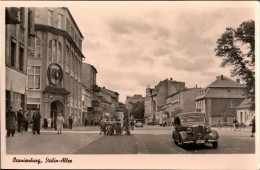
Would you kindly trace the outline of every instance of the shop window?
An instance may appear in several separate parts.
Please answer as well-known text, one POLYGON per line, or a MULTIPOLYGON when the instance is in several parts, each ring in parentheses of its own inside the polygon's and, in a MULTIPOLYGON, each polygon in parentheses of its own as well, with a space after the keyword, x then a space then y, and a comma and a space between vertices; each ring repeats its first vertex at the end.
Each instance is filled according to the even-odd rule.
POLYGON ((24 59, 24 49, 20 44, 19 53, 19 70, 22 71, 23 71, 24 59))
POLYGON ((31 89, 40 89, 40 67, 34 66, 29 66, 27 70, 28 76, 28 88, 31 89))
POLYGON ((41 42, 40 38, 36 37, 35 40, 35 55, 33 55, 37 58, 40 58, 41 56, 41 42))
POLYGON ((53 20, 53 11, 49 10, 48 10, 48 19, 47 24, 50 26, 52 26, 53 20))
POLYGON ((11 42, 11 66, 14 67, 15 67, 16 61, 16 43, 12 41, 11 42))

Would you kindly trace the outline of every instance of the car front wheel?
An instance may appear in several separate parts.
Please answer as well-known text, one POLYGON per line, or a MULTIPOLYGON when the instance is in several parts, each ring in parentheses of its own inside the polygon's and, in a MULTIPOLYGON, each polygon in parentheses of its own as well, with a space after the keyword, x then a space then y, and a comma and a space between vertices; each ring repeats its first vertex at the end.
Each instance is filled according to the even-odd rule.
POLYGON ((213 149, 217 149, 218 147, 218 142, 212 142, 213 149))

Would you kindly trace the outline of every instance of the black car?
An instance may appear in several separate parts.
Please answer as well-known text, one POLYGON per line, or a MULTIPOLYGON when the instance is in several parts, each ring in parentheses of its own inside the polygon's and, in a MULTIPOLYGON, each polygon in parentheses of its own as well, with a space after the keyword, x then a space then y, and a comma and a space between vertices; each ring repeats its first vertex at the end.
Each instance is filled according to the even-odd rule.
POLYGON ((187 145, 192 144, 201 144, 210 143, 212 144, 214 149, 218 149, 218 142, 219 136, 216 130, 211 130, 211 129, 206 120, 206 117, 204 113, 201 113, 196 112, 192 113, 181 113, 176 115, 174 119, 174 129, 172 135, 172 137, 175 143, 181 145, 184 149, 187 145))

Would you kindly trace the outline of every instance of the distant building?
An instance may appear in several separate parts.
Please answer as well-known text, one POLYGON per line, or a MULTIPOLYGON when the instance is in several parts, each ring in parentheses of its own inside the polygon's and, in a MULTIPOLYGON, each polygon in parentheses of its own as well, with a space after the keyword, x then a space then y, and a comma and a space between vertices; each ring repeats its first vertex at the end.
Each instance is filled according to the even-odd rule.
POLYGON ((171 94, 175 93, 181 90, 185 89, 185 83, 183 82, 175 81, 171 79, 168 79, 161 81, 153 88, 148 87, 146 90, 145 103, 145 118, 147 123, 147 121, 149 122, 153 120, 151 119, 157 119, 157 122, 163 116, 162 113, 165 109, 166 101, 166 97, 167 97, 171 94))
POLYGON ((237 111, 237 119, 239 123, 243 123, 248 126, 251 122, 254 116, 255 112, 251 110, 253 103, 252 104, 251 99, 247 98, 245 99, 236 107, 237 111))
POLYGON ((230 79, 221 75, 222 76, 217 76, 216 80, 206 87, 201 90, 195 100, 196 102, 196 111, 205 113, 208 118, 209 122, 209 123, 213 124, 217 122, 219 120, 222 122, 232 122, 235 117, 236 117, 236 107, 243 101, 245 97, 244 94, 244 90, 245 86, 239 83, 238 79, 237 82, 230 79))
POLYGON ((165 109, 171 121, 175 114, 177 114, 181 112, 195 112, 196 108, 196 104, 195 99, 201 89, 202 88, 191 88, 182 90, 177 92, 170 95, 166 98, 166 107, 165 109))
POLYGON ((142 95, 136 95, 136 94, 133 96, 127 96, 126 101, 125 103, 129 103, 130 102, 135 103, 139 101, 142 102, 144 102, 144 97, 143 99, 142 95))

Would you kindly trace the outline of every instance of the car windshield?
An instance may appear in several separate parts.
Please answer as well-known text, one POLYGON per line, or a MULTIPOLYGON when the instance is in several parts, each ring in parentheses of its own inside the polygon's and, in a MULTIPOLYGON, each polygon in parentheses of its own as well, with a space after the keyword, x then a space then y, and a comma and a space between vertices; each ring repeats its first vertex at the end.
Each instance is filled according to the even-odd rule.
POLYGON ((205 122, 205 118, 202 116, 184 116, 186 117, 181 117, 181 123, 204 123, 205 122))

